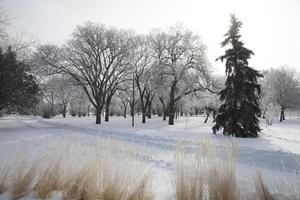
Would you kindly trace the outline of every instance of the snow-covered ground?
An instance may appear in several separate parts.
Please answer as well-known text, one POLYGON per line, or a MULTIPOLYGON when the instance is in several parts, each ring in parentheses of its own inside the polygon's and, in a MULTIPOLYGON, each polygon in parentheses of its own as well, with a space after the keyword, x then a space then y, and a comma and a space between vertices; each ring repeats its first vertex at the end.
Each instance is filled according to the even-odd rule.
MULTIPOLYGON (((153 189, 156 199, 172 199, 174 191, 172 187, 172 180, 171 175, 174 168, 174 155, 176 144, 180 141, 185 143, 187 147, 193 150, 196 146, 198 141, 204 139, 208 139, 219 148, 229 141, 234 140, 238 141, 237 175, 238 181, 246 184, 250 182, 254 174, 259 170, 264 174, 271 176, 276 175, 282 175, 286 177, 299 178, 299 167, 296 161, 300 154, 300 122, 297 118, 293 119, 288 119, 282 123, 275 121, 272 126, 266 127, 265 122, 261 121, 262 132, 259 138, 240 138, 236 139, 226 136, 212 134, 212 123, 211 119, 206 123, 204 123, 204 116, 190 117, 181 117, 176 120, 174 126, 168 126, 167 121, 163 121, 161 117, 154 117, 146 122, 146 124, 142 124, 140 118, 136 116, 135 123, 135 127, 131 127, 131 118, 111 117, 109 122, 104 122, 100 125, 95 125, 95 119, 93 116, 80 118, 74 117, 47 119, 23 116, 10 115, 0 118, 0 158, 2 163, 14 158, 19 150, 29 146, 34 149, 43 150, 44 144, 62 139, 67 140, 74 140, 88 146, 96 139, 107 138, 115 138, 125 143, 134 148, 137 159, 141 159, 147 163, 152 170, 153 184, 153 189)), ((0 195, 0 199, 5 199, 6 196, 0 195)))

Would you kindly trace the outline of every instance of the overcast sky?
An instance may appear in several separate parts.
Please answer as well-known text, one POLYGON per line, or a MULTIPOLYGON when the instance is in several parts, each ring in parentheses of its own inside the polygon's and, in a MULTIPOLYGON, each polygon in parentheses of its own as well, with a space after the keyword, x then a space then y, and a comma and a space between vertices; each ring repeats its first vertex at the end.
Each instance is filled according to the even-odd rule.
POLYGON ((223 35, 228 29, 230 20, 229 13, 235 13, 238 18, 243 22, 242 34, 242 38, 246 46, 254 51, 255 55, 250 62, 251 66, 260 70, 283 65, 288 65, 300 71, 300 0, 206 0, 116 0, 0 0, 1 5, 13 19, 11 26, 15 31, 20 30, 25 31, 31 34, 43 43, 49 43, 62 44, 74 30, 75 26, 90 21, 104 24, 108 26, 115 26, 121 28, 132 29, 140 33, 146 33, 154 28, 165 28, 180 22, 201 36, 208 49, 208 57, 215 70, 220 73, 224 72, 224 65, 215 62, 215 58, 224 53, 219 44, 223 39, 223 35))

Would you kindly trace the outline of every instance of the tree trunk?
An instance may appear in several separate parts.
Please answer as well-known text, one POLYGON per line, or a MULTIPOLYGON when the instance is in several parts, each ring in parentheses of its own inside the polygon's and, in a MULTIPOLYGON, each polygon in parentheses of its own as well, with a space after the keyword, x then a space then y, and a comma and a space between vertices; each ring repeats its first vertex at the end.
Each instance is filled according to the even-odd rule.
POLYGON ((163 119, 164 121, 167 119, 165 118, 169 116, 169 107, 167 106, 168 107, 164 107, 163 110, 163 119))
POLYGON ((127 105, 125 105, 124 108, 124 118, 126 118, 127 110, 127 105))
POLYGON ((160 116, 158 117, 162 116, 161 110, 159 109, 158 105, 156 106, 157 112, 157 116, 160 116))
POLYGON ((174 121, 175 111, 175 106, 173 101, 171 104, 170 102, 169 112, 170 110, 169 115, 169 123, 167 124, 171 125, 174 125, 174 121))
POLYGON ((109 120, 109 114, 110 108, 109 110, 110 106, 110 105, 112 97, 110 96, 108 96, 106 101, 105 108, 105 121, 108 122, 109 120))
POLYGON ((87 111, 87 116, 89 117, 90 108, 90 104, 88 104, 87 111))
POLYGON ((81 109, 81 105, 79 108, 78 116, 80 119, 82 114, 81 109))
POLYGON ((106 105, 105 110, 105 121, 108 122, 109 120, 109 105, 106 105))
POLYGON ((66 107, 67 106, 63 105, 63 113, 62 113, 64 118, 66 118, 66 107))
POLYGON ((280 122, 283 122, 281 121, 285 120, 284 108, 281 108, 280 118, 280 122))
POLYGON ((208 113, 204 122, 205 123, 207 123, 209 116, 209 115, 208 113))
POLYGON ((169 111, 169 123, 167 124, 171 125, 174 125, 174 120, 176 108, 175 107, 175 91, 177 82, 175 79, 171 87, 170 96, 169 111))
POLYGON ((147 102, 146 105, 141 104, 142 114, 142 122, 143 124, 146 123, 146 118, 147 106, 147 102))
POLYGON ((166 112, 164 112, 163 116, 163 120, 166 121, 166 112))
POLYGON ((151 113, 152 115, 151 110, 152 106, 150 101, 148 104, 148 110, 147 115, 148 119, 151 119, 151 113))
POLYGON ((96 108, 96 124, 101 124, 101 115, 102 109, 100 108, 96 108))
POLYGON ((162 101, 163 111, 163 119, 165 122, 167 114, 167 110, 164 103, 162 101))
POLYGON ((54 101, 53 92, 51 92, 51 118, 53 118, 54 114, 54 101))
POLYGON ((132 118, 134 116, 134 112, 133 103, 130 103, 130 112, 132 118))

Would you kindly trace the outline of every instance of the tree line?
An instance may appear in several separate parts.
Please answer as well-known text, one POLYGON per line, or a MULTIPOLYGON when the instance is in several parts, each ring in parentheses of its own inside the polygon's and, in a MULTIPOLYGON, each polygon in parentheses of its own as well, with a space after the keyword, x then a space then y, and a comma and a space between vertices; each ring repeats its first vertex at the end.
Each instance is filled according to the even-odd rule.
MULTIPOLYGON (((21 112, 39 114, 49 118, 60 112, 65 118, 68 110, 72 116, 77 115, 81 117, 93 112, 96 118, 96 125, 101 123, 103 113, 105 121, 109 121, 110 115, 118 113, 126 117, 129 109, 131 115, 140 114, 142 123, 154 113, 168 121, 168 125, 174 125, 174 119, 183 113, 196 114, 206 111, 207 115, 205 122, 212 111, 215 120, 214 131, 222 129, 224 134, 234 135, 240 137, 257 137, 260 130, 257 117, 270 118, 271 114, 275 107, 280 109, 280 122, 285 119, 285 109, 299 107, 299 75, 287 66, 260 72, 249 66, 248 60, 254 55, 252 51, 244 47, 239 30, 243 24, 232 14, 230 30, 225 34, 225 40, 221 43, 222 47, 230 46, 218 59, 225 63, 225 71, 226 77, 218 77, 213 74, 213 67, 207 58, 205 45, 199 36, 178 23, 166 30, 156 29, 146 34, 138 34, 132 31, 114 28, 90 22, 77 26, 71 36, 61 45, 48 44, 38 45, 33 51, 28 41, 16 43, 1 45, 5 52, 0 51, 0 73, 1 111, 17 110, 21 112)), ((1 27, 1 35, 5 35, 4 23, 1 27)), ((1 36, 2 41, 7 37, 1 36)))
MULTIPOLYGON (((72 79, 77 85, 81 86, 91 104, 95 108, 96 121, 97 125, 101 123, 101 115, 105 110, 105 120, 108 121, 109 117, 109 110, 113 97, 128 98, 133 95, 127 92, 133 89, 132 84, 136 85, 137 99, 140 105, 142 117, 142 123, 146 123, 146 116, 152 109, 152 105, 154 98, 158 98, 161 103, 162 111, 164 116, 169 116, 169 124, 173 126, 178 103, 183 97, 192 93, 207 91, 213 91, 214 86, 209 63, 206 56, 206 47, 197 35, 182 26, 176 26, 172 27, 167 31, 156 30, 146 35, 139 35, 129 31, 121 30, 114 28, 108 28, 103 25, 89 22, 76 28, 71 37, 66 43, 60 46, 52 45, 45 45, 39 46, 33 57, 35 70, 48 75, 63 75, 72 79)), ((137 102, 131 102, 132 107, 137 102)))

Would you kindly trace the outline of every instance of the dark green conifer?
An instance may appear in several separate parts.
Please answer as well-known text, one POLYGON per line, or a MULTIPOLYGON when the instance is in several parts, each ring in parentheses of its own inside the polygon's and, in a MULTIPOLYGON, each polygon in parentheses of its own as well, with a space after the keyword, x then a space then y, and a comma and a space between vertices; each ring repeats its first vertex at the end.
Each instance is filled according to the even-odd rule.
POLYGON ((234 15, 231 15, 231 25, 229 30, 225 35, 225 40, 221 43, 221 47, 232 46, 225 51, 225 55, 221 56, 217 59, 225 63, 226 73, 227 79, 225 83, 225 88, 219 93, 220 97, 221 105, 218 110, 213 129, 214 133, 222 128, 225 135, 232 135, 238 137, 258 137, 258 132, 260 132, 259 121, 257 117, 259 116, 261 112, 259 106, 260 86, 257 82, 257 79, 262 76, 258 71, 248 66, 248 60, 254 53, 250 50, 244 47, 244 43, 240 39, 241 36, 239 32, 242 25, 242 22, 237 19, 234 15))

